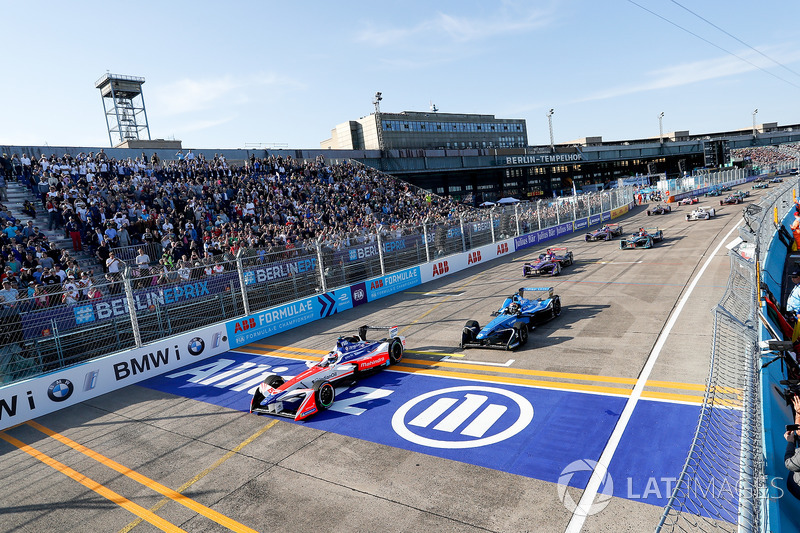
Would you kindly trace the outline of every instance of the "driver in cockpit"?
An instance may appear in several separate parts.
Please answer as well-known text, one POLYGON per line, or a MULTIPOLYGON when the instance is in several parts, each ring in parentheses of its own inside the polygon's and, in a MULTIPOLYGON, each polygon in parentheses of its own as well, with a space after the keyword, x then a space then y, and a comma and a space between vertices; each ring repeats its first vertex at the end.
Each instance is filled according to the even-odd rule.
POLYGON ((520 314, 521 310, 521 307, 519 303, 515 301, 511 303, 508 307, 508 314, 512 315, 516 315, 520 314))

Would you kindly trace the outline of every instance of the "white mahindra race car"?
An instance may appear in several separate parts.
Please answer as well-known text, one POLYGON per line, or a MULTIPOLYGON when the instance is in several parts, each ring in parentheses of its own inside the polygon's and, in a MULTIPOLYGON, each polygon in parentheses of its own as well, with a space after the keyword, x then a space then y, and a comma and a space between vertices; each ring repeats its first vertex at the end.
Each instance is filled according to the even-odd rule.
POLYGON ((366 375, 377 370, 399 362, 403 356, 406 338, 397 335, 397 327, 376 327, 362 326, 357 336, 339 337, 335 348, 327 354, 318 362, 311 361, 307 362, 308 369, 296 376, 287 379, 275 374, 268 375, 255 391, 251 401, 250 412, 275 415, 301 420, 331 407, 335 399, 335 386, 345 383, 351 383, 366 375), (366 329, 389 329, 390 336, 377 341, 366 341, 366 329))
POLYGON ((703 220, 707 220, 715 216, 715 209, 711 207, 698 206, 690 213, 685 216, 687 221, 703 220))

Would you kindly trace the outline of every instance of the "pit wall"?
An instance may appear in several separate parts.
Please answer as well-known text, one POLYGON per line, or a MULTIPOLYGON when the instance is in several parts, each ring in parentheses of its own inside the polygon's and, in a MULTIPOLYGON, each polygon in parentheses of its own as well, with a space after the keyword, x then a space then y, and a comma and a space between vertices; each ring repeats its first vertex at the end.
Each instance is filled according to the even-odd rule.
MULTIPOLYGON (((793 423, 791 409, 779 392, 786 387, 780 384, 780 380, 786 379, 781 362, 776 362, 761 370, 760 379, 762 404, 763 438, 764 447, 763 454, 765 461, 764 472, 768 481, 766 505, 762 506, 767 514, 762 521, 762 531, 768 531, 772 533, 794 533, 800 530, 800 502, 786 490, 786 479, 791 473, 785 468, 783 459, 786 448, 786 442, 784 438, 785 425, 793 423)), ((781 294, 781 281, 784 275, 784 265, 787 258, 787 248, 777 236, 777 231, 768 247, 763 263, 761 281, 766 284, 772 294, 779 298, 781 294)), ((772 337, 764 325, 760 324, 759 340, 768 340, 772 337)), ((794 210, 790 210, 781 223, 788 229, 794 218, 794 210)), ((761 357, 762 365, 769 362, 776 356, 772 353, 767 353, 761 357)), ((769 320, 765 305, 762 301, 760 311, 769 320)), ((774 330, 780 332, 778 324, 770 323, 774 330)))
POLYGON ((629 205, 575 221, 486 245, 469 251, 445 257, 417 266, 377 277, 315 296, 303 298, 231 321, 223 322, 146 345, 137 349, 116 353, 0 388, 0 430, 96 397, 268 337, 273 335, 352 308, 485 263, 572 233, 580 232, 628 213, 635 205, 629 205))

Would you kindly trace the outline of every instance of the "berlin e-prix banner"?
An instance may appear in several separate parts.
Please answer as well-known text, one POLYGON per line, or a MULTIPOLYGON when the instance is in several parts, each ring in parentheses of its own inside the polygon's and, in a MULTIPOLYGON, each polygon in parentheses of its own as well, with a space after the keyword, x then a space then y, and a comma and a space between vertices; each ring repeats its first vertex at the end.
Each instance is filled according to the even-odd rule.
POLYGON ((304 298, 229 322, 210 326, 141 347, 96 359, 71 367, 0 388, 0 430, 164 373, 267 337, 433 280, 585 228, 590 225, 615 218, 627 212, 631 206, 624 206, 610 212, 498 242, 411 268, 370 279, 351 286, 304 298))

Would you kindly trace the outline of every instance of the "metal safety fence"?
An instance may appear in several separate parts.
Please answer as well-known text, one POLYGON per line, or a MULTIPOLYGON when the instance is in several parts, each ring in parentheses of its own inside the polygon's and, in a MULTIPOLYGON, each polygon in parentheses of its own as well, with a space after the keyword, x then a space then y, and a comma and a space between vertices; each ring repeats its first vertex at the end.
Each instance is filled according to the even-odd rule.
POLYGON ((744 223, 740 230, 741 244, 730 253, 730 274, 723 297, 713 310, 714 320, 709 371, 706 389, 695 433, 686 462, 656 528, 656 532, 687 531, 727 531, 754 532, 763 531, 761 522, 763 498, 766 487, 762 446, 761 402, 759 376, 761 362, 758 352, 758 264, 776 230, 774 222, 776 208, 779 221, 794 207, 793 192, 796 181, 788 183, 775 188, 756 204, 749 205, 743 209, 744 223))
POLYGON ((375 230, 328 233, 317 239, 267 248, 240 248, 236 254, 226 253, 170 262, 159 256, 160 244, 117 249, 123 257, 119 273, 77 273, 77 280, 65 277, 49 286, 27 283, 17 288, 17 301, 0 309, 0 384, 13 382, 111 353, 132 348, 219 321, 230 320, 301 298, 320 294, 530 232, 579 221, 584 226, 601 222, 601 214, 632 203, 634 191, 628 187, 586 195, 497 206, 490 209, 474 209, 426 220, 419 224, 380 226, 375 230), (141 260, 140 247, 148 260, 141 260))

